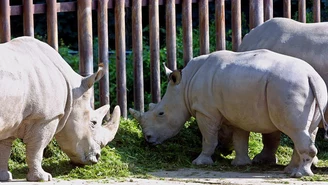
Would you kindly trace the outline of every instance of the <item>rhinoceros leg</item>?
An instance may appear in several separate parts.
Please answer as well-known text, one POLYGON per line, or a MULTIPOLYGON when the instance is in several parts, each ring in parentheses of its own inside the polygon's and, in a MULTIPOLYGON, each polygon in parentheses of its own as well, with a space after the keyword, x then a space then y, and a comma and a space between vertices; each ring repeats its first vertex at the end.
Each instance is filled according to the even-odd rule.
POLYGON ((275 155, 280 143, 280 140, 281 132, 279 131, 268 134, 262 134, 262 141, 264 146, 261 152, 254 157, 252 162, 254 163, 267 164, 271 164, 269 165, 275 164, 277 163, 277 159, 275 155))
POLYGON ((310 176, 314 174, 311 170, 311 166, 315 158, 317 153, 317 149, 314 144, 314 139, 318 128, 315 128, 315 130, 311 132, 310 133, 310 134, 304 131, 295 132, 295 133, 290 135, 290 136, 294 143, 295 147, 292 159, 290 163, 285 169, 285 171, 292 171, 291 176, 294 177, 310 176))
POLYGON ((247 165, 252 163, 248 155, 248 140, 250 132, 238 128, 234 128, 233 135, 233 143, 236 154, 236 155, 235 159, 230 163, 233 165, 237 165, 235 166, 242 165, 247 165))
POLYGON ((59 122, 58 119, 54 119, 48 123, 36 123, 32 125, 29 129, 29 133, 25 135, 23 140, 26 145, 26 160, 29 170, 27 176, 27 180, 30 181, 50 181, 52 180, 52 176, 48 173, 43 170, 41 164, 42 161, 44 148, 47 146, 53 137, 59 122))
POLYGON ((1 140, 0 143, 0 181, 11 181, 12 179, 12 175, 10 171, 8 169, 8 161, 10 157, 10 154, 12 143, 14 139, 15 138, 7 138, 9 139, 1 140))
POLYGON ((203 114, 197 112, 196 115, 196 119, 198 123, 199 128, 202 134, 203 139, 202 140, 202 150, 201 154, 191 163, 198 165, 206 165, 213 164, 213 161, 211 157, 214 153, 216 147, 218 143, 218 133, 219 123, 222 121, 217 121, 218 119, 214 121, 207 117, 203 114))
POLYGON ((313 159, 309 161, 303 159, 303 161, 302 162, 301 158, 307 157, 307 154, 303 154, 299 152, 298 151, 296 147, 294 147, 293 154, 290 162, 286 168, 285 166, 284 172, 292 174, 293 177, 300 177, 304 175, 313 175, 313 174, 310 168, 312 163, 316 163, 317 161, 318 160, 316 155, 317 151, 317 150, 314 145, 316 134, 318 130, 318 128, 317 128, 311 133, 310 137, 311 137, 310 149, 311 153, 310 152, 310 157, 314 155, 315 156, 311 158, 313 159))

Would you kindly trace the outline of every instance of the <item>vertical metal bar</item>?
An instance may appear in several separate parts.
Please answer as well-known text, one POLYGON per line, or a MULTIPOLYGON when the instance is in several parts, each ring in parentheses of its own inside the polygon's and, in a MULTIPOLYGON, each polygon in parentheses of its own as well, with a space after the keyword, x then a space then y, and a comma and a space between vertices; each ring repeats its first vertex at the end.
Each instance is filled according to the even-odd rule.
POLYGON ((284 0, 283 3, 283 16, 286 18, 291 18, 291 0, 284 0))
POLYGON ((273 0, 264 0, 264 21, 266 21, 273 18, 273 0))
POLYGON ((117 87, 117 97, 118 103, 121 109, 121 111, 122 117, 127 118, 127 100, 126 79, 126 57, 125 26, 125 1, 120 0, 116 0, 115 3, 115 37, 116 59, 116 65, 117 87))
POLYGON ((199 10, 200 32, 200 54, 208 54, 209 52, 209 26, 208 1, 204 1, 199 1, 199 10))
POLYGON ((98 58, 99 56, 98 63, 102 63, 105 70, 105 74, 104 75, 99 82, 100 100, 100 105, 105 105, 110 103, 109 86, 109 82, 108 61, 109 63, 108 56, 108 0, 98 0, 97 18, 98 30, 98 58))
POLYGON ((320 6, 321 8, 320 4, 320 0, 313 0, 313 16, 314 22, 321 22, 321 13, 320 6))
POLYGON ((182 5, 182 16, 183 34, 183 53, 184 67, 193 57, 193 52, 192 33, 192 0, 183 0, 182 5))
POLYGON ((142 0, 134 0, 132 3, 132 45, 133 51, 134 73, 134 108, 142 112, 144 111, 144 91, 143 70, 143 53, 142 23, 142 0))
POLYGON ((166 3, 166 38, 167 58, 167 63, 169 69, 174 70, 177 68, 176 57, 176 23, 175 4, 175 0, 167 0, 166 3))
POLYGON ((0 2, 0 43, 2 43, 10 41, 11 34, 10 31, 10 5, 9 0, 3 0, 1 1, 0 2))
POLYGON ((263 23, 263 15, 264 17, 263 10, 263 0, 250 0, 249 4, 250 6, 249 5, 250 23, 250 29, 252 29, 259 25, 263 23))
POLYGON ((298 18, 300 22, 304 22, 305 24, 306 20, 306 1, 304 0, 299 0, 298 3, 298 18))
POLYGON ((241 0, 233 0, 231 1, 232 9, 232 49, 233 51, 237 51, 239 46, 241 43, 241 0))
POLYGON ((225 1, 223 0, 216 0, 215 3, 215 11, 216 35, 216 50, 225 50, 226 48, 225 23, 225 1))
POLYGON ((157 0, 151 0, 153 1, 149 1, 149 17, 150 37, 149 35, 150 43, 150 51, 151 73, 150 71, 151 79, 151 84, 152 102, 156 103, 160 101, 161 97, 160 96, 160 67, 159 62, 160 60, 159 51, 159 1, 157 0))
POLYGON ((57 5, 56 0, 48 0, 46 1, 47 5, 47 36, 48 44, 58 51, 58 35, 57 16, 57 5))
POLYGON ((24 25, 23 23, 24 30, 24 34, 25 36, 29 36, 34 37, 34 22, 33 17, 34 9, 33 0, 24 0, 23 3, 23 19, 24 25))

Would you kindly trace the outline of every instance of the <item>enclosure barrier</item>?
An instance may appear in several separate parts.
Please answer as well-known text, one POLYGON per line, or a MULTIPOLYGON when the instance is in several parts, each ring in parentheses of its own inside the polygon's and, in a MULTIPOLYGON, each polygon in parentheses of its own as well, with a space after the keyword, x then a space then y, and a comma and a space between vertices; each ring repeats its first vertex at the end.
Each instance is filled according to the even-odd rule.
MULTIPOLYGON (((216 33, 210 33, 216 35, 216 50, 222 50, 226 49, 225 31, 225 0, 219 0, 119 0, 80 0, 73 2, 56 2, 56 0, 45 0, 45 3, 37 4, 33 4, 33 0, 23 0, 23 5, 10 5, 10 0, 0 0, 0 43, 8 42, 11 38, 10 23, 10 16, 23 15, 23 21, 24 35, 33 37, 34 33, 33 14, 46 14, 47 18, 47 43, 58 51, 58 37, 57 12, 77 12, 78 22, 78 40, 80 61, 79 70, 81 75, 86 76, 93 73, 93 49, 92 43, 93 38, 92 27, 92 9, 97 11, 98 34, 99 42, 99 63, 103 63, 108 69, 108 9, 115 9, 115 42, 117 74, 117 99, 120 106, 123 117, 127 117, 126 61, 125 24, 131 24, 125 22, 125 8, 129 7, 132 9, 132 39, 134 74, 134 105, 137 110, 144 111, 144 96, 142 42, 142 6, 148 6, 149 10, 149 29, 151 68, 151 89, 152 101, 156 103, 160 101, 160 76, 159 41, 159 7, 166 7, 166 27, 167 66, 171 69, 176 69, 177 65, 176 58, 176 25, 175 4, 182 4, 183 50, 183 58, 185 66, 193 57, 192 38, 192 4, 197 2, 199 11, 200 54, 209 54, 209 2, 214 3, 215 9, 215 13, 216 33)), ((250 19, 249 26, 253 28, 273 17, 273 0, 249 0, 250 19)), ((231 9, 232 15, 231 19, 232 31, 232 47, 235 52, 242 41, 241 18, 241 0, 231 0, 231 9)), ((100 105, 109 104, 109 77, 107 71, 104 78, 100 81, 100 105)), ((298 20, 302 22, 306 21, 306 0, 298 0, 298 20)), ((315 22, 320 22, 320 0, 313 0, 313 17, 315 22)), ((291 0, 282 0, 284 9, 283 14, 284 17, 291 18, 291 0)))

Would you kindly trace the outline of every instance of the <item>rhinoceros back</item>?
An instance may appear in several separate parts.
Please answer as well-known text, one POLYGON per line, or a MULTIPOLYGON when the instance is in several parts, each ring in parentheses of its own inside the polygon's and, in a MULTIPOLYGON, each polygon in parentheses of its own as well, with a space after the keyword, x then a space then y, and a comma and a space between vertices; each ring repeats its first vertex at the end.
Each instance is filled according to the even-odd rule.
POLYGON ((49 46, 32 38, 22 37, 0 45, 0 104, 0 140, 12 136, 20 137, 20 130, 24 130, 25 124, 33 124, 34 121, 42 120, 46 121, 63 115, 67 99, 67 83, 62 73, 54 63, 55 62, 61 63, 64 60, 58 60, 58 53, 49 46))
POLYGON ((328 23, 324 22, 320 23, 302 23, 286 18, 274 18, 253 29, 244 37, 242 42, 237 51, 248 51, 258 49, 268 49, 272 51, 302 59, 311 65, 322 77, 327 82, 328 80, 328 76, 325 69, 328 69, 327 57, 328 49, 328 35, 326 30, 328 29, 328 23))

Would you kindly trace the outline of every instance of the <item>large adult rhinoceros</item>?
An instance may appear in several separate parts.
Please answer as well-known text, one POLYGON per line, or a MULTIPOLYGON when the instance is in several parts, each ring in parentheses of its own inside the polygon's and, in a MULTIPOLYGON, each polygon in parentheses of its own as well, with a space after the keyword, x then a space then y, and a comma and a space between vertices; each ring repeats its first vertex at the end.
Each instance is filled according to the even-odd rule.
POLYGON ((33 38, 27 37, 21 37, 4 44, 0 44, 0 133, 0 181, 10 181, 12 176, 8 169, 8 162, 10 155, 12 141, 16 138, 21 138, 26 145, 26 160, 28 167, 27 181, 50 181, 53 177, 42 169, 41 164, 44 149, 54 136, 63 151, 69 156, 73 163, 84 164, 89 164, 96 163, 100 156, 100 149, 113 139, 118 129, 120 116, 120 110, 118 106, 114 109, 111 119, 107 121, 108 125, 102 126, 102 119, 109 111, 109 105, 103 106, 96 110, 92 109, 90 103, 91 92, 90 90, 94 83, 100 79, 104 73, 104 69, 100 66, 97 72, 87 77, 83 77, 73 71, 72 69, 58 53, 48 45, 33 38))
MULTIPOLYGON (((311 65, 319 74, 328 85, 328 82, 328 33, 328 23, 303 23, 295 21, 291 19, 283 18, 273 18, 251 30, 243 39, 238 51, 247 51, 259 49, 268 49, 272 51, 302 59, 311 65)), ((256 155, 252 161, 256 163, 275 164, 276 160, 275 154, 279 145, 281 132, 275 132, 268 134, 263 134, 263 141, 264 147, 260 154, 256 155)), ((221 148, 229 148, 232 142, 231 133, 233 129, 232 127, 223 127, 219 133, 219 135, 224 139, 221 139, 223 147, 221 148)), ((238 149, 238 154, 236 157, 238 162, 234 165, 242 165, 252 163, 248 156, 247 147, 243 147, 243 150, 238 149)), ((238 133, 232 135, 238 135, 239 141, 238 146, 248 146, 248 140, 249 132, 242 133, 244 134, 238 133)), ((325 112, 325 117, 328 117, 328 111, 325 112)), ((233 148, 237 149, 237 145, 233 148)))
POLYGON ((220 51, 194 58, 188 64, 181 72, 177 70, 170 73, 168 86, 165 94, 160 102, 151 106, 149 111, 143 113, 129 108, 130 113, 138 120, 142 128, 145 139, 152 144, 159 144, 178 133, 185 123, 191 116, 195 117, 203 137, 202 152, 192 163, 197 164, 213 164, 211 157, 218 143, 218 131, 223 121, 227 124, 242 130, 264 133, 271 133, 277 131, 281 131, 287 134, 293 141, 299 155, 292 158, 288 168, 292 176, 298 177, 313 174, 310 167, 317 152, 314 142, 318 124, 321 120, 327 104, 327 89, 325 83, 315 70, 305 62, 299 59, 283 55, 266 50, 258 50, 246 52, 236 53, 229 51, 220 51))

